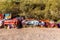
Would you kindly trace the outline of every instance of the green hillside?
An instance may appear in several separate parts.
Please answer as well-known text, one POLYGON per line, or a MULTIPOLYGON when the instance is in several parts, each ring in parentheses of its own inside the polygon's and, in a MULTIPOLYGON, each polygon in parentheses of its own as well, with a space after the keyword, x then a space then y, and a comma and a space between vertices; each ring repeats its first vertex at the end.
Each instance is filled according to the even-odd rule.
POLYGON ((3 13, 12 12, 17 13, 22 16, 31 17, 33 17, 39 19, 52 19, 56 20, 60 19, 60 0, 15 0, 17 1, 13 0, 8 0, 4 2, 0 2, 0 11, 3 13), (10 2, 9 3, 9 1, 10 1, 10 2))

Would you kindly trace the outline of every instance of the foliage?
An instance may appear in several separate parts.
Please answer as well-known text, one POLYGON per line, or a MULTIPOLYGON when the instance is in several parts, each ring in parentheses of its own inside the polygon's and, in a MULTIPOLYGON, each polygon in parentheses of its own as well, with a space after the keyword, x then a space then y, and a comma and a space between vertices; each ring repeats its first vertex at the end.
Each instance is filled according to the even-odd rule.
POLYGON ((9 13, 9 11, 15 13, 19 13, 20 16, 24 16, 29 17, 31 16, 35 18, 42 19, 49 19, 56 20, 60 19, 60 0, 19 0, 18 2, 10 0, 12 1, 10 2, 7 1, 3 3, 1 1, 0 6, 0 12, 1 10, 3 14, 4 13, 8 11, 9 13))

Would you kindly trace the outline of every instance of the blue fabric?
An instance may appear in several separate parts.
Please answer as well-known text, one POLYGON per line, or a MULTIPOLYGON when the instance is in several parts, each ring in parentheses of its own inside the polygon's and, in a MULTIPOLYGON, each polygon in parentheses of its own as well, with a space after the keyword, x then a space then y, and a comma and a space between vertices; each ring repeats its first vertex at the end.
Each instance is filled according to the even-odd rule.
POLYGON ((5 14, 5 18, 7 16, 10 16, 10 14, 5 14))
POLYGON ((6 17, 10 16, 10 14, 5 14, 5 19, 10 19, 6 17))

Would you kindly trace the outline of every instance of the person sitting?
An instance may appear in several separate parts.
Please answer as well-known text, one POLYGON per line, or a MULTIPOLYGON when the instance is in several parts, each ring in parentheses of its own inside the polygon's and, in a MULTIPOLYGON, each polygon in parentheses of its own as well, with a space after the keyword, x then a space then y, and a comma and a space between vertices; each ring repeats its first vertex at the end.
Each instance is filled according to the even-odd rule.
POLYGON ((58 28, 60 28, 60 23, 57 24, 58 28))
POLYGON ((51 21, 49 22, 50 26, 48 27, 53 28, 55 24, 54 21, 51 21))

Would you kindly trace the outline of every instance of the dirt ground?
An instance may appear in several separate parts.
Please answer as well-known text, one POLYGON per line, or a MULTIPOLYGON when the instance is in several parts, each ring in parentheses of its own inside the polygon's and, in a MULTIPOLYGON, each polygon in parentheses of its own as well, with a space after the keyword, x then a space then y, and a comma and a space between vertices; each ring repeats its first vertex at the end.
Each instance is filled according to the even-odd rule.
POLYGON ((56 28, 24 28, 20 29, 0 29, 0 40, 60 40, 60 29, 56 28))

